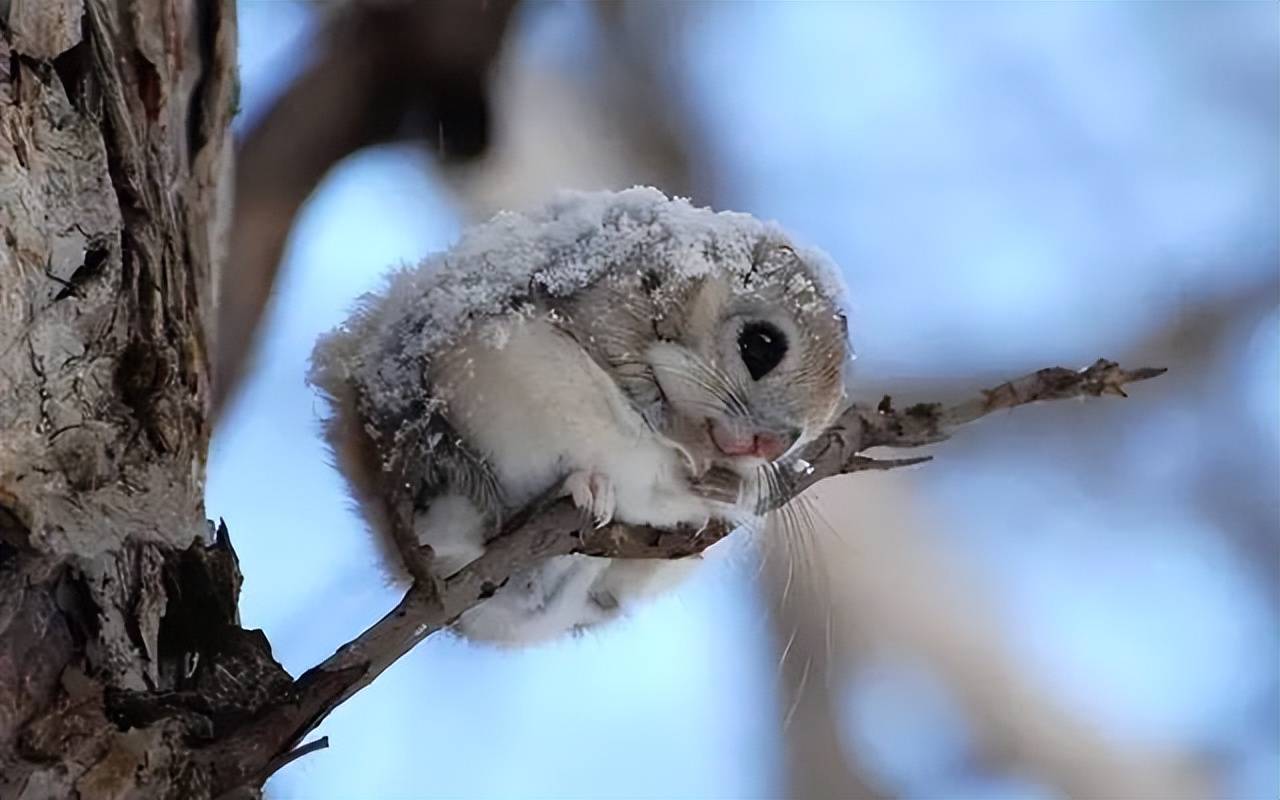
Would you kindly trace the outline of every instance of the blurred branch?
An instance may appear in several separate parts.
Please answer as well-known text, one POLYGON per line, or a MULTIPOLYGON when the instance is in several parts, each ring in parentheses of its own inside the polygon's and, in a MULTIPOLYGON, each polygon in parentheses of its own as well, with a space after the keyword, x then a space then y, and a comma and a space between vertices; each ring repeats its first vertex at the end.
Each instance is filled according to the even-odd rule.
MULTIPOLYGON (((1277 484, 1277 457, 1274 449, 1259 445, 1255 429, 1246 418, 1238 420, 1236 436, 1222 437, 1213 425, 1200 430, 1197 476, 1188 499, 1217 527, 1225 540, 1240 553, 1242 562, 1259 576, 1259 582, 1274 607, 1280 602, 1280 543, 1275 534, 1279 505, 1274 488, 1277 484)), ((1259 325, 1280 305, 1280 272, 1275 271, 1275 252, 1258 253, 1260 263, 1269 265, 1258 270, 1261 277, 1228 291, 1200 298, 1170 318, 1168 323, 1132 348, 1131 352, 1179 364, 1179 382, 1161 387, 1164 395, 1194 398, 1206 408, 1216 408, 1222 401, 1223 382, 1235 382, 1236 375, 1222 373, 1225 353, 1241 359, 1247 351, 1247 342, 1240 338, 1259 325)), ((1093 480, 1108 480, 1108 475, 1092 474, 1093 480)), ((1227 370, 1237 369, 1236 362, 1228 361, 1227 370)))
POLYGON ((494 65, 491 93, 493 108, 492 142, 483 157, 439 171, 469 219, 486 218, 501 210, 523 210, 542 204, 550 193, 564 188, 617 190, 637 185, 650 185, 705 205, 708 200, 692 182, 693 169, 681 115, 662 95, 649 62, 667 53, 672 47, 638 47, 617 24, 628 3, 595 3, 579 5, 572 11, 541 4, 529 8, 533 13, 586 16, 592 23, 590 33, 564 51, 551 55, 517 36, 494 65))
MULTIPOLYGON (((803 556, 793 580, 797 586, 826 588, 825 603, 809 602, 835 617, 824 645, 837 666, 836 678, 844 682, 882 655, 915 657, 948 689, 969 720, 975 765, 1003 774, 1028 774, 1044 782, 1056 796, 1075 798, 1132 798, 1136 800, 1192 800, 1214 796, 1199 765, 1177 753, 1111 738, 1082 710, 1054 697, 1050 664, 1027 663, 1008 645, 998 611, 984 594, 985 585, 966 573, 964 559, 952 556, 929 531, 941 526, 922 516, 920 497, 901 481, 838 479, 818 485, 806 498, 820 521, 832 526, 825 534, 807 537, 803 554, 784 550, 775 537, 762 542, 788 560, 803 556)), ((777 572, 792 572, 792 563, 775 564, 777 572)), ((803 642, 807 632, 802 628, 795 641, 803 642)), ((793 647, 790 660, 802 659, 793 647)), ((809 631, 810 648, 817 635, 809 631)))
POLYGON ((431 2, 355 2, 333 13, 311 66, 299 76, 241 143, 237 153, 237 175, 229 254, 220 283, 212 405, 215 422, 239 382, 275 282, 283 249, 298 209, 335 163, 366 146, 402 138, 425 138, 432 142, 441 158, 469 158, 483 151, 489 140, 488 71, 500 49, 516 0, 435 0, 431 2))
MULTIPOLYGON (((552 496, 530 505, 507 524, 503 533, 489 543, 484 555, 447 580, 417 580, 394 610, 321 664, 307 671, 249 724, 207 751, 224 791, 248 781, 261 780, 267 767, 289 752, 335 708, 364 687, 427 636, 452 624, 466 611, 493 595, 511 576, 547 558, 574 553, 611 558, 671 559, 698 554, 731 533, 731 526, 717 519, 698 531, 688 527, 668 531, 617 523, 596 530, 584 525, 582 514, 569 500, 552 496)), ((980 398, 953 406, 920 403, 898 413, 886 398, 875 408, 854 404, 829 431, 802 454, 809 466, 791 489, 791 497, 825 477, 913 463, 920 459, 882 462, 859 455, 866 448, 885 445, 908 447, 938 442, 950 436, 956 428, 992 412, 1041 400, 1120 393, 1122 385, 1158 375, 1162 370, 1121 371, 1114 363, 1100 360, 1085 370, 1045 369, 982 393, 980 398)))
MULTIPOLYGON (((835 564, 851 557, 846 539, 816 536, 817 525, 797 526, 775 515, 766 519, 766 527, 758 541, 761 562, 759 578, 766 588, 778 676, 778 709, 783 733, 787 780, 785 796, 791 800, 827 800, 832 797, 853 800, 879 800, 893 796, 883 778, 871 773, 855 748, 842 733, 846 707, 843 690, 866 648, 856 641, 826 578, 830 570, 817 566, 835 564)), ((806 496, 801 514, 816 512, 815 523, 824 513, 811 502, 812 494, 806 496)))

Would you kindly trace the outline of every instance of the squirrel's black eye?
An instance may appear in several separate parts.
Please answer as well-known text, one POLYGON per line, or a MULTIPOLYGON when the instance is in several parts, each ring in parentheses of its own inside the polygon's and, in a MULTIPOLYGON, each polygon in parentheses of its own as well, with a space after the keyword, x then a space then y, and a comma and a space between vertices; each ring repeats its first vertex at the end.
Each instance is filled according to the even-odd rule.
POLYGON ((765 322, 752 322, 745 325, 738 337, 739 351, 744 364, 753 380, 758 380, 774 369, 785 357, 788 345, 785 335, 772 324, 765 322))

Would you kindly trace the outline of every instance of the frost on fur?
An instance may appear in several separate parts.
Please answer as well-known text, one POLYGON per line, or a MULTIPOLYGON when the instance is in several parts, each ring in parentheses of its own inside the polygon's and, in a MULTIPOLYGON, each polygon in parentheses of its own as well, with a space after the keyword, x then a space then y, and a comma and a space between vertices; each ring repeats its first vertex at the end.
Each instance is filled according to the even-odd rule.
POLYGON ((745 274, 751 270, 756 249, 764 241, 786 244, 806 261, 821 284, 819 293, 833 298, 844 295, 837 271, 822 252, 793 245, 779 227, 744 214, 696 208, 683 198, 670 199, 656 189, 639 187, 617 192, 564 192, 541 210, 527 214, 504 212, 464 232, 454 248, 392 273, 382 291, 361 297, 351 318, 321 339, 314 352, 308 380, 331 398, 341 396, 350 385, 359 386, 365 403, 390 417, 402 417, 412 404, 423 402, 426 371, 433 354, 447 348, 481 318, 509 313, 534 291, 562 297, 584 289, 613 268, 638 262, 687 278, 697 278, 718 270, 745 274))
MULTIPOLYGON (((767 467, 823 430, 837 411, 847 347, 837 275, 820 252, 798 250, 778 228, 743 214, 711 212, 643 187, 617 193, 568 193, 532 214, 504 213, 466 232, 452 249, 391 275, 384 290, 362 298, 351 318, 318 343, 309 378, 332 402, 325 435, 392 569, 422 582, 445 577, 481 555, 506 514, 518 511, 559 485, 598 526, 612 520, 668 528, 740 517, 759 505, 759 492, 777 493, 785 482, 767 467), (730 498, 708 497, 697 480, 716 464, 733 465, 753 488, 730 498), (751 330, 770 331, 749 357, 743 341, 751 330)), ((556 558, 521 572, 457 622, 465 636, 510 644, 525 643, 604 622, 690 566, 664 560, 611 567, 606 559, 556 558)))

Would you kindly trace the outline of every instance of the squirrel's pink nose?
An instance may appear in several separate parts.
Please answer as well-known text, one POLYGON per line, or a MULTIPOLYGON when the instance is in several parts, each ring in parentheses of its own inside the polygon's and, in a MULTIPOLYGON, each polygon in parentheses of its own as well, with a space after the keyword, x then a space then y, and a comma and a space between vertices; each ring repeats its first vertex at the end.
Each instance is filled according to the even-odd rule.
POLYGON ((769 461, 775 460, 788 450, 798 437, 795 433, 779 434, 771 431, 757 432, 749 436, 735 436, 713 424, 711 431, 716 446, 725 454, 731 456, 753 456, 769 461))
POLYGON ((753 454, 768 461, 773 461, 784 453, 795 440, 793 436, 789 441, 774 433, 758 433, 754 436, 753 447, 753 454))

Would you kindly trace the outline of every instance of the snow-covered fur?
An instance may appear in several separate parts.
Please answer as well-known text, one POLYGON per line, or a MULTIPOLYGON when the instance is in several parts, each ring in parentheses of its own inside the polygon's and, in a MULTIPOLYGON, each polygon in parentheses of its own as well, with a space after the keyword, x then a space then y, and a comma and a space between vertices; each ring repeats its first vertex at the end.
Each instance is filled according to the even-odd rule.
MULTIPOLYGON (((479 556, 502 517, 558 484, 595 518, 664 527, 704 523, 711 516, 743 521, 773 485, 768 474, 824 429, 839 409, 848 353, 838 278, 822 254, 794 246, 778 228, 742 214, 715 213, 640 187, 619 193, 565 193, 539 213, 503 214, 467 232, 452 250, 392 275, 384 292, 364 297, 352 318, 317 344, 310 379, 329 397, 334 412, 325 429, 340 466, 394 566, 400 564, 385 524, 376 472, 391 461, 398 445, 433 422, 447 423, 449 436, 432 433, 421 471, 415 531, 421 543, 432 545, 440 574, 451 574, 479 556), (753 488, 735 506, 716 505, 693 489, 690 482, 714 464, 737 470, 753 488)), ((680 580, 692 561, 625 561, 569 556, 552 559, 515 577, 459 621, 459 631, 470 638, 512 644, 540 641, 601 622, 680 580)))

